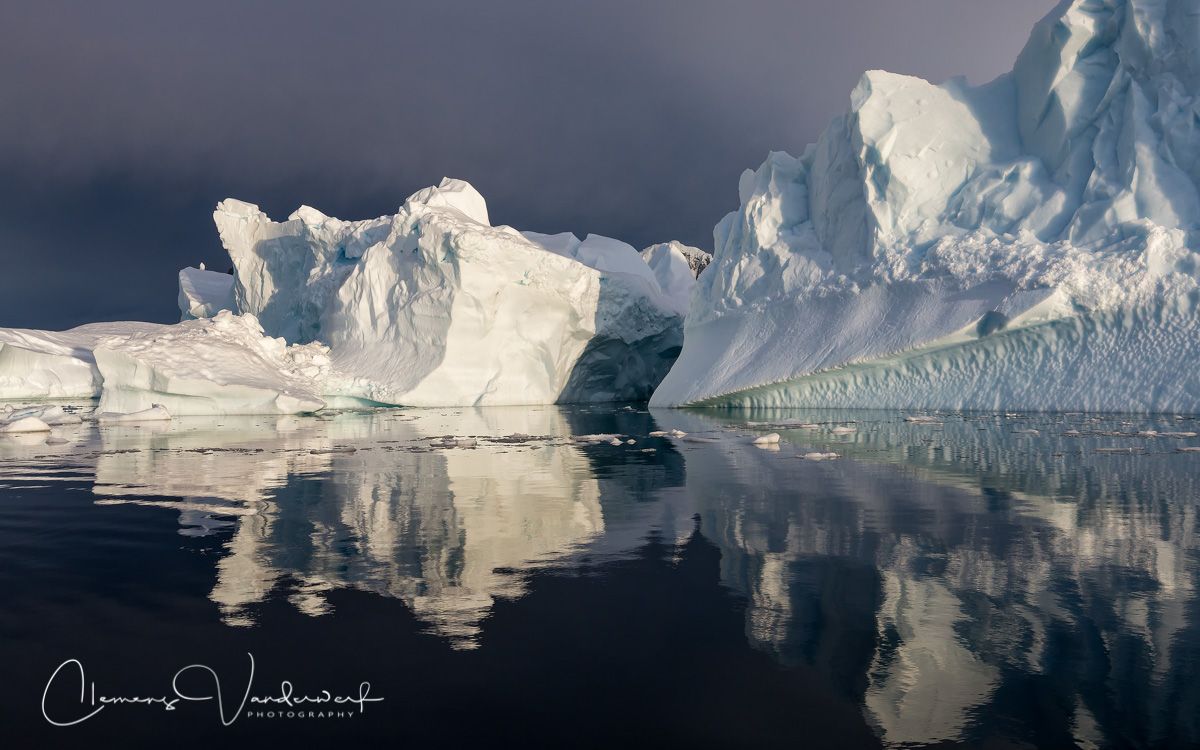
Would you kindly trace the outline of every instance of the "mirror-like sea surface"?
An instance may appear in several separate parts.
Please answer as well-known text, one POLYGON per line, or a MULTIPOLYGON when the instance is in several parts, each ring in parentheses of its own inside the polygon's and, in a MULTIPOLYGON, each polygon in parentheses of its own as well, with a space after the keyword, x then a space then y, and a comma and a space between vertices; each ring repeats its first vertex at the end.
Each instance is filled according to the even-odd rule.
POLYGON ((609 407, 394 410, 277 418, 176 419, 170 423, 59 428, 52 437, 0 438, 0 743, 3 747, 296 746, 487 747, 1187 747, 1200 745, 1200 438, 1193 418, 1070 415, 906 414, 883 412, 686 412, 609 407), (778 444, 752 444, 772 432, 778 444))

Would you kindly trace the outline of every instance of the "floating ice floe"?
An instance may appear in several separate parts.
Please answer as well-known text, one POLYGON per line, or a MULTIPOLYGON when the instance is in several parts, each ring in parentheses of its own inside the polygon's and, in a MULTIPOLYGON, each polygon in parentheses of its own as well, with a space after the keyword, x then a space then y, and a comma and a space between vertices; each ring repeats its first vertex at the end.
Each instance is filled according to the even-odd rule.
POLYGON ((173 417, 166 408, 159 404, 154 404, 149 408, 128 413, 112 412, 98 412, 95 419, 102 424, 170 421, 173 417))
POLYGON ((616 434, 587 434, 583 435, 571 436, 571 439, 576 442, 588 444, 609 443, 615 442, 619 445, 625 436, 616 434))
POLYGON ((438 448, 474 448, 478 446, 479 442, 477 438, 463 437, 460 438, 447 436, 447 437, 432 439, 430 446, 438 448))
POLYGON ((676 429, 672 429, 668 431, 657 430, 649 433, 649 437, 667 437, 682 438, 687 436, 686 432, 676 429))
POLYGON ((50 426, 63 426, 81 424, 82 418, 75 414, 67 412, 61 405, 47 404, 41 404, 32 406, 16 407, 7 404, 0 412, 0 423, 8 422, 27 417, 35 417, 50 426))
POLYGON ((36 417, 32 416, 24 416, 13 420, 0 422, 0 434, 20 434, 50 432, 52 428, 47 423, 36 417))

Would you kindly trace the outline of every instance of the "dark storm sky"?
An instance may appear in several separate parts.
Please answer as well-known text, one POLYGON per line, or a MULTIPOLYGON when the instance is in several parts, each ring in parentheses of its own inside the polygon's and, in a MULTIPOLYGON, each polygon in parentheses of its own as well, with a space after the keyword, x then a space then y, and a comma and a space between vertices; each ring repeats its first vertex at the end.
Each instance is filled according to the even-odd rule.
POLYGON ((487 197, 493 221, 540 231, 597 232, 638 245, 675 238, 708 248, 713 224, 737 203, 737 177, 775 148, 799 153, 848 102, 849 92, 864 69, 881 68, 941 80, 961 73, 980 83, 1008 70, 1033 24, 1053 6, 1052 0, 604 0, 426 0, 422 2, 175 2, 123 0, 69 3, 43 0, 8 4, 0 16, 0 326, 61 328, 93 320, 134 319, 174 321, 177 268, 201 261, 222 269, 228 266, 210 219, 213 205, 227 195, 257 203, 279 220, 303 202, 345 219, 391 214, 408 194, 447 175, 469 180, 487 197))

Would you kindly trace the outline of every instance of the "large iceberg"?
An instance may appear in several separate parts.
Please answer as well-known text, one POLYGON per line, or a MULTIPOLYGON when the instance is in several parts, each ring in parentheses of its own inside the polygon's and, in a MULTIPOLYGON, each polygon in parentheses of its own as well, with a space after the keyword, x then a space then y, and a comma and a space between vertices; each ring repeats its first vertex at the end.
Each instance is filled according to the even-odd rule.
POLYGON ((852 94, 850 112, 838 118, 800 158, 773 152, 758 170, 745 172, 739 186, 741 206, 716 226, 713 265, 701 276, 689 310, 683 352, 652 400, 657 405, 1118 410, 1200 410, 1200 256, 1196 252, 1200 217, 1200 14, 1195 1, 1076 0, 1062 3, 1038 24, 1011 73, 977 88, 956 79, 940 86, 907 76, 868 71, 852 94))
POLYGON ((329 346, 333 373, 326 385, 326 395, 370 403, 421 406, 521 404, 646 399, 665 374, 682 344, 682 288, 663 289, 649 261, 626 243, 597 236, 541 235, 490 225, 485 199, 466 182, 450 179, 411 195, 396 215, 355 222, 337 220, 305 206, 282 222, 273 222, 253 204, 223 200, 213 216, 235 268, 234 294, 237 310, 254 315, 268 334, 295 343, 319 341, 329 346))
POLYGON ((101 398, 97 413, 128 414, 162 407, 175 416, 313 412, 329 406, 512 404, 646 399, 661 380, 682 345, 682 317, 707 253, 672 242, 640 253, 623 242, 599 236, 544 235, 491 226, 483 197, 466 182, 447 179, 410 197, 395 216, 348 223, 303 206, 284 222, 273 222, 255 206, 235 200, 222 201, 213 217, 236 270, 229 275, 191 267, 179 271, 178 301, 182 322, 173 326, 135 323, 93 324, 62 333, 0 328, 0 399, 101 398))

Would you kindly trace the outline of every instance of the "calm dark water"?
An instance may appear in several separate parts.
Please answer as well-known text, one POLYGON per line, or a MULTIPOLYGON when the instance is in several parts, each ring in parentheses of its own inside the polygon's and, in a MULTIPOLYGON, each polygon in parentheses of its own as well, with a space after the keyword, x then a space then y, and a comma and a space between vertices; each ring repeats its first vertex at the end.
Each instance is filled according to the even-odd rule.
POLYGON ((940 424, 916 424, 893 412, 689 413, 605 408, 399 410, 305 418, 179 419, 168 425, 71 428, 64 444, 0 438, 0 747, 250 747, 337 742, 342 746, 439 747, 1194 747, 1200 743, 1199 451, 1198 421, 1171 417, 1094 419, 1079 415, 940 415, 940 424), (612 432, 635 444, 575 441, 571 437, 612 432), (775 430, 783 439, 775 449, 751 446, 751 437, 775 430), (830 462, 797 457, 816 451, 842 454, 830 462), (687 438, 648 436, 677 427, 687 438), (443 436, 475 439, 445 446, 443 436))

